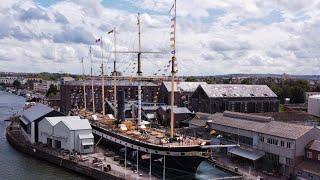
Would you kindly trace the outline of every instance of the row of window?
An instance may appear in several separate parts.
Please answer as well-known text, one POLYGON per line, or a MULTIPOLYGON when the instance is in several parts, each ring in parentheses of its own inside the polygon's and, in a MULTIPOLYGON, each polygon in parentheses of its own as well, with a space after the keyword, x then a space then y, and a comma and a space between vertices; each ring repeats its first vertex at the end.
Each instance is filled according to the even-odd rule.
MULTIPOLYGON (((313 159, 313 152, 309 151, 307 153, 307 158, 312 159, 313 159)), ((317 155, 317 160, 319 160, 320 162, 320 154, 317 155)))
POLYGON ((260 137, 260 141, 263 142, 265 142, 269 144, 272 144, 277 146, 289 148, 289 149, 292 148, 292 142, 286 142, 282 140, 279 141, 279 140, 271 138, 266 138, 267 141, 265 141, 265 138, 264 137, 260 137))

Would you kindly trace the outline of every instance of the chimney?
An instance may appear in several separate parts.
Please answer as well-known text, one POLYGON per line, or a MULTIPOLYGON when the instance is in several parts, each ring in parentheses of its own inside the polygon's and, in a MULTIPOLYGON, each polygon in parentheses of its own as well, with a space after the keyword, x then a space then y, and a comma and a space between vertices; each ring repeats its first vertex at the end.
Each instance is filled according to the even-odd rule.
POLYGON ((117 94, 117 107, 118 105, 117 114, 117 120, 118 118, 119 123, 124 120, 125 120, 125 92, 123 91, 118 91, 117 94))

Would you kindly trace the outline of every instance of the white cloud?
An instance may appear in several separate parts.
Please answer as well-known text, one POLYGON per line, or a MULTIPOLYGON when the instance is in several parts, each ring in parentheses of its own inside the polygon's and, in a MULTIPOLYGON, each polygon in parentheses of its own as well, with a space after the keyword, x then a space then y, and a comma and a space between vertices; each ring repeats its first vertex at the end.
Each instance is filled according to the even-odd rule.
MULTIPOLYGON (((311 0, 307 3, 299 0, 265 1, 261 0, 251 1, 241 0, 236 3, 230 0, 221 1, 203 0, 178 1, 177 36, 177 56, 180 75, 202 75, 234 73, 272 73, 319 74, 320 55, 319 51, 320 45, 320 0, 311 0)), ((88 55, 88 45, 93 45, 94 69, 97 73, 101 56, 101 50, 98 45, 94 45, 94 40, 103 35, 104 43, 104 55, 107 66, 107 72, 111 71, 113 56, 109 52, 112 48, 113 34, 107 36, 106 32, 117 26, 117 50, 138 50, 137 28, 136 23, 138 15, 125 7, 132 6, 141 12, 142 46, 143 51, 169 51, 170 18, 167 14, 173 2, 172 0, 156 0, 122 1, 118 3, 128 3, 121 9, 111 6, 104 6, 102 1, 73 0, 63 1, 57 1, 49 7, 43 7, 31 0, 22 1, 18 0, 3 0, 0 5, 0 57, 1 71, 29 71, 33 72, 46 71, 55 72, 59 71, 81 73, 80 58, 88 55)), ((171 54, 152 55, 142 54, 143 74, 170 73, 166 69, 171 54)), ((135 73, 136 69, 135 59, 137 55, 127 54, 118 54, 119 69, 127 73, 135 73)))

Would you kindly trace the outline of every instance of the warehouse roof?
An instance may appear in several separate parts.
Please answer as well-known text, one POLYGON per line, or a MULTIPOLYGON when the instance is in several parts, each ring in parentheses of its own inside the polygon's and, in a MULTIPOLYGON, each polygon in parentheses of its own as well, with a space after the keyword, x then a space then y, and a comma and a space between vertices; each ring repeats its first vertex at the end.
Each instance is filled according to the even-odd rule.
MULTIPOLYGON (((178 91, 190 92, 194 92, 199 85, 203 85, 208 83, 204 82, 175 82, 174 90, 175 92, 178 91)), ((163 83, 168 92, 171 92, 171 82, 167 81, 164 81, 163 83)))
MULTIPOLYGON (((213 119, 211 123, 213 124, 231 127, 260 133, 290 139, 297 139, 302 136, 309 131, 314 127, 301 125, 282 122, 271 120, 266 121, 262 120, 266 117, 260 117, 263 118, 259 120, 255 120, 252 115, 249 115, 246 119, 246 114, 242 113, 234 113, 235 115, 234 116, 230 116, 223 113, 217 113, 212 116, 213 119), (242 114, 242 115, 238 117, 236 115, 238 114, 242 114)), ((233 112, 227 112, 229 114, 233 112)))
POLYGON ((73 130, 90 129, 92 129, 90 124, 88 120, 86 119, 82 119, 78 116, 63 116, 59 117, 48 117, 44 118, 47 119, 53 127, 54 126, 60 123, 66 124, 65 125, 69 128, 67 129, 73 130))
POLYGON ((80 117, 78 116, 63 116, 61 117, 47 117, 44 119, 48 120, 49 123, 53 126, 60 122, 61 121, 68 121, 74 119, 80 119, 80 117))
POLYGON ((74 118, 66 119, 62 121, 70 130, 77 130, 88 129, 92 129, 90 124, 88 120, 86 119, 80 119, 80 117, 78 118, 74 118))
POLYGON ((308 149, 320 152, 320 141, 318 140, 314 140, 312 141, 308 144, 306 148, 308 148, 308 149))
MULTIPOLYGON (((185 107, 180 107, 174 106, 173 110, 174 114, 188 114, 192 112, 187 108, 185 107)), ((159 107, 164 111, 171 109, 171 106, 163 105, 159 107)))
POLYGON ((202 88, 207 95, 207 96, 211 98, 222 97, 277 97, 277 95, 266 85, 253 85, 233 84, 207 84, 203 85, 199 85, 201 86, 198 88, 202 88))
POLYGON ((45 105, 41 104, 35 104, 22 112, 21 115, 20 119, 25 123, 23 124, 28 124, 40 118, 53 111, 55 110, 45 105))

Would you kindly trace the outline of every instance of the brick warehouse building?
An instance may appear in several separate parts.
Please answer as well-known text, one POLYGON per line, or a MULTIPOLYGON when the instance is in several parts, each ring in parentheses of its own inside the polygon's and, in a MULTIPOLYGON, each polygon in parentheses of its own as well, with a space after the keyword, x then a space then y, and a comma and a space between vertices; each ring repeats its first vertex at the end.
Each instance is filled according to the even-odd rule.
POLYGON ((206 85, 201 85, 196 89, 194 93, 191 97, 191 104, 190 109, 196 112, 214 113, 218 112, 229 111, 250 113, 261 112, 279 112, 279 101, 277 96, 268 86, 264 85, 253 85, 231 84, 208 84, 206 85))
MULTIPOLYGON (((83 93, 83 81, 72 81, 65 84, 61 85, 61 112, 68 113, 71 109, 76 108, 84 108, 83 93)), ((125 91, 125 101, 138 100, 138 82, 133 80, 134 81, 126 80, 117 80, 117 91, 125 91)), ((159 86, 152 82, 141 82, 142 88, 142 102, 157 102, 158 100, 159 86)), ((95 108, 97 112, 102 112, 102 106, 101 99, 102 101, 101 88, 101 81, 94 80, 95 102, 95 108)), ((113 101, 114 96, 113 89, 114 88, 113 84, 114 84, 112 80, 105 80, 104 84, 105 86, 105 99, 108 101, 113 101)), ((89 79, 86 83, 86 96, 87 108, 92 111, 92 93, 91 82, 89 79)))

